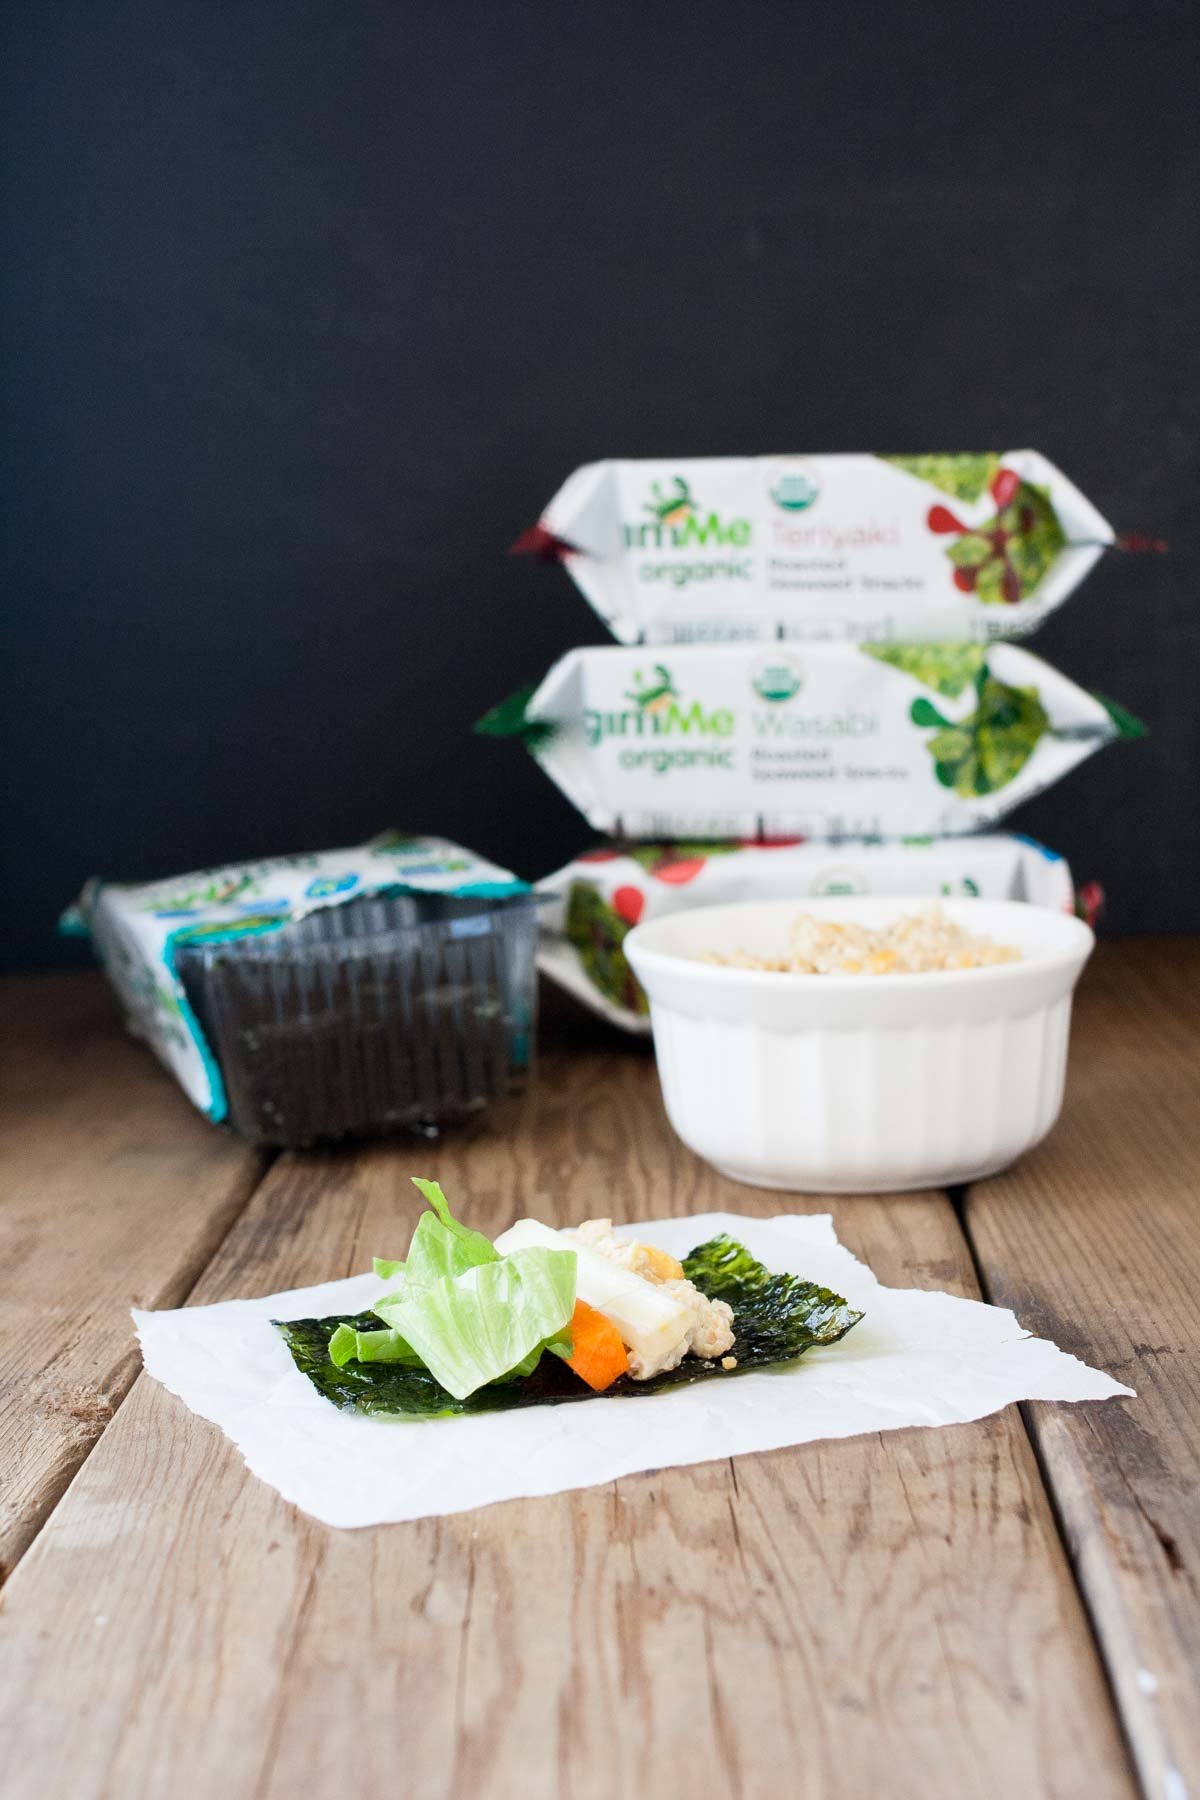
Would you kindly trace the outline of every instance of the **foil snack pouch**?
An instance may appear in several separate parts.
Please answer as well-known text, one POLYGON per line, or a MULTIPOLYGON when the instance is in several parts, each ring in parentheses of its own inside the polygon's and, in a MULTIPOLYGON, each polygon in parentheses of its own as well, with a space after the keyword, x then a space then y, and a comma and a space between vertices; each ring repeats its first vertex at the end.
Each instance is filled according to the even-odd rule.
POLYGON ((601 847, 585 853, 536 885, 542 901, 537 962, 545 974, 592 1010, 628 1031, 649 1032, 648 1004, 622 950, 626 934, 636 923, 688 908, 746 900, 795 899, 798 913, 808 896, 870 893, 929 901, 957 896, 1020 900, 1070 913, 1076 904, 1067 861, 1033 840, 1013 835, 978 835, 965 838, 880 844, 759 843, 666 841, 601 847))
POLYGON ((738 640, 920 640, 1008 638, 1030 632, 1081 583, 1101 552, 1116 541, 1111 527, 1070 481, 1037 451, 904 455, 843 454, 598 462, 576 469, 514 549, 560 561, 620 642, 662 644, 738 640))
POLYGON ((1027 651, 1010 643, 675 647, 661 656, 621 647, 577 649, 559 660, 528 699, 498 708, 480 728, 522 737, 547 772, 595 829, 625 838, 882 838, 952 835, 986 827, 1069 771, 1096 749, 1120 736, 1143 736, 1143 728, 1119 707, 1090 695, 1027 651))

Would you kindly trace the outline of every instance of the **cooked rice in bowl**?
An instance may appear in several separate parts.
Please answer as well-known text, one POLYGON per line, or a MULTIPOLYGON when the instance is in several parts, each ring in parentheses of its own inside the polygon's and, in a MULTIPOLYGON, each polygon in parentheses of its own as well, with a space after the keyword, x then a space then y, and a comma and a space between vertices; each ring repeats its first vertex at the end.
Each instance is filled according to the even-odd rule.
POLYGON ((807 913, 800 914, 789 928, 790 953, 783 958, 762 957, 741 949, 729 954, 707 951, 700 960, 736 968, 807 974, 887 974, 956 971, 994 966, 1021 960, 1020 950, 972 932, 948 918, 939 905, 900 916, 884 928, 874 929, 855 923, 838 922, 807 913))

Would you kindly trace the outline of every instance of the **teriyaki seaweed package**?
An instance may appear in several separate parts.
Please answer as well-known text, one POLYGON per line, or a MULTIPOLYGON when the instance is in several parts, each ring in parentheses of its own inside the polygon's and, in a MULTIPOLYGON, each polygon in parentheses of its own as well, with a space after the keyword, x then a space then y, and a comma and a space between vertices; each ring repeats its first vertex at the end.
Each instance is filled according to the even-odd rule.
POLYGON ((561 562, 620 642, 660 644, 739 640, 988 640, 1029 633, 1082 582, 1101 552, 1116 541, 1111 526, 1062 473, 1035 450, 917 455, 832 454, 599 462, 576 469, 547 507, 541 521, 513 547, 561 562))
POLYGON ((499 708, 481 728, 521 736, 555 782, 597 830, 628 838, 898 838, 963 834, 991 825, 1108 742, 1144 731, 1123 709, 1087 693, 1029 652, 1012 644, 735 645, 675 647, 661 655, 617 647, 574 650, 559 661, 523 703, 499 708))
POLYGON ((538 958, 542 972, 594 1011, 628 1031, 650 1032, 648 1002, 623 952, 624 937, 639 922, 689 908, 753 900, 795 899, 798 911, 807 896, 875 894, 933 901, 946 897, 1016 900, 1069 912, 1077 906, 1070 869, 1062 857, 1025 836, 981 834, 963 838, 910 840, 902 843, 711 842, 667 842, 606 845, 584 853, 536 886, 542 898, 538 958))

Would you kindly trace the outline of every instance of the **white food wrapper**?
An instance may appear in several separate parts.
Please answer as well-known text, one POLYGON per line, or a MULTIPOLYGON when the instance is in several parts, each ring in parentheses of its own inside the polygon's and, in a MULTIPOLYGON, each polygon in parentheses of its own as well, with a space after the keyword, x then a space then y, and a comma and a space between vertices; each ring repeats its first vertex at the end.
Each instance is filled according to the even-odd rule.
POLYGON ((909 645, 690 646, 658 654, 616 647, 576 649, 553 666, 510 729, 523 736, 547 772, 596 830, 626 838, 802 837, 820 839, 951 835, 984 828, 1061 777, 1101 745, 1143 729, 1118 707, 1103 703, 1018 645, 913 644, 909 645))
POLYGON ((1076 905, 1071 873, 1064 858, 1027 837, 999 834, 885 844, 665 842, 602 847, 584 854, 536 885, 543 902, 540 915, 538 963, 549 978, 609 1021, 631 1032, 650 1033, 647 1000, 622 950, 625 936, 636 923, 688 908, 750 900, 796 900, 798 912, 807 896, 874 894, 931 900, 959 896, 1019 900, 1070 913, 1076 905))
POLYGON ((601 462, 576 469, 550 503, 539 524, 513 547, 561 562, 617 638, 626 643, 675 643, 774 638, 884 640, 1011 637, 1032 631, 1080 583, 1115 535, 1108 523, 1063 474, 1035 450, 893 456, 832 454, 601 462))
POLYGON ((582 1488, 639 1472, 903 1427, 944 1425, 978 1419, 1020 1400, 1101 1400, 1133 1391, 1022 1329, 1011 1311, 933 1291, 886 1288, 837 1241, 829 1215, 757 1218, 717 1213, 624 1227, 680 1257, 720 1232, 728 1232, 774 1271, 793 1271, 834 1290, 866 1315, 841 1343, 811 1351, 789 1368, 716 1378, 635 1401, 600 1397, 573 1404, 409 1422, 383 1421, 336 1409, 300 1374, 270 1321, 358 1313, 390 1285, 371 1274, 256 1299, 171 1311, 134 1313, 146 1370, 237 1444, 250 1471, 303 1511, 332 1526, 355 1527, 455 1513, 491 1503, 582 1488))

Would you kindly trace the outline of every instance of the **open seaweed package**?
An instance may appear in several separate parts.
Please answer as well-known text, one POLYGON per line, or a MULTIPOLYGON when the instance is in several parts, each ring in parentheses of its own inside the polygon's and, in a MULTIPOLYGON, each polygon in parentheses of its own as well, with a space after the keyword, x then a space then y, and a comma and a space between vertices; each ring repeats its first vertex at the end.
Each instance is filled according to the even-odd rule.
POLYGON ((472 1116, 521 1086, 530 1068, 536 1019, 536 902, 522 881, 447 840, 388 833, 352 849, 266 859, 135 886, 91 882, 67 924, 88 931, 136 1034, 145 1037, 200 1110, 263 1146, 291 1147, 403 1129, 425 1132, 472 1116))

